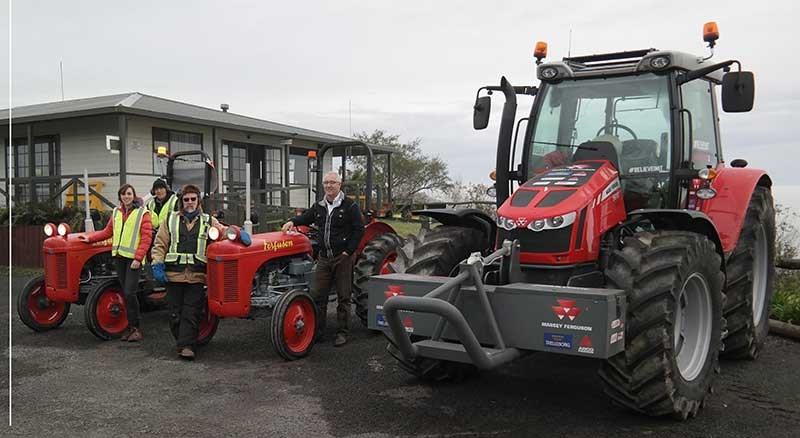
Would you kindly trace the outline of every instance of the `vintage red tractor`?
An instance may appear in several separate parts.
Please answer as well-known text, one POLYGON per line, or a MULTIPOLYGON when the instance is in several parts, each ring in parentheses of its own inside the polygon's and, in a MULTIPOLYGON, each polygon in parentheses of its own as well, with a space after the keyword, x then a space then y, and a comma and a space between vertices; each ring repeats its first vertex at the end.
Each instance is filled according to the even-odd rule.
MULTIPOLYGON (((314 274, 315 232, 307 228, 297 232, 284 233, 280 231, 253 234, 250 246, 242 243, 236 227, 231 227, 225 237, 215 233, 209 237, 216 242, 208 246, 208 306, 210 314, 223 318, 246 318, 251 319, 270 318, 269 332, 274 349, 283 359, 294 360, 308 355, 314 345, 314 334, 317 323, 314 302, 308 291, 314 274)), ((346 169, 347 156, 362 155, 366 160, 366 178, 362 208, 365 214, 366 229, 358 249, 361 273, 355 280, 359 286, 371 275, 376 274, 391 260, 401 242, 390 225, 378 220, 372 210, 373 188, 373 148, 361 142, 342 142, 323 145, 316 158, 323 166, 335 159, 341 162, 340 169, 346 169)), ((358 315, 366 319, 366 293, 356 292, 354 298, 358 315)), ((322 195, 322 172, 317 172, 316 193, 319 201, 322 195)))
MULTIPOLYGON (((23 323, 35 331, 46 331, 60 326, 68 316, 71 304, 84 305, 85 324, 91 333, 103 340, 119 337, 127 326, 125 303, 111 257, 111 240, 87 244, 78 239, 78 233, 72 233, 68 224, 46 224, 43 230, 48 237, 44 242, 44 274, 29 281, 18 296, 17 311, 23 323)), ((205 193, 213 192, 216 179, 213 166, 207 155, 200 151, 174 153, 168 160, 167 181, 175 190, 184 184, 193 183, 204 188, 205 193)), ((139 296, 143 310, 165 304, 165 288, 155 284, 147 273, 140 280, 139 296)), ((206 311, 201 322, 198 343, 202 345, 210 341, 217 329, 218 318, 206 311)))
MULTIPOLYGON (((542 63, 547 45, 539 43, 535 52, 540 86, 514 87, 503 77, 499 85, 480 88, 505 96, 497 150, 496 172, 497 220, 475 210, 431 210, 416 213, 435 217, 442 225, 417 239, 409 239, 391 268, 398 273, 373 277, 369 282, 369 326, 383 329, 391 341, 388 350, 405 370, 428 380, 455 378, 479 369, 493 369, 528 352, 543 351, 598 359, 604 390, 616 403, 652 416, 694 417, 705 402, 719 369, 718 356, 755 359, 767 335, 774 274, 775 214, 769 176, 741 159, 723 161, 717 114, 717 90, 721 84, 722 109, 727 112, 747 112, 753 107, 754 75, 740 70, 739 61, 710 62, 708 57, 653 49, 564 58, 561 62, 542 63), (519 166, 514 166, 513 137, 517 94, 535 96, 525 134, 519 166)), ((475 101, 475 129, 487 127, 491 98, 485 95, 475 101)), ((703 37, 712 49, 718 36, 715 23, 708 23, 703 37)))

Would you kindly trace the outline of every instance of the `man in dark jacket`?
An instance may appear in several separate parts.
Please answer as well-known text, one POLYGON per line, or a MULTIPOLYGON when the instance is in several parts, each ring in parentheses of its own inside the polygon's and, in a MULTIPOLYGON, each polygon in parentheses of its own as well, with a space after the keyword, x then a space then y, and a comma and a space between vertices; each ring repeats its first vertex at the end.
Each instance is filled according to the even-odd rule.
POLYGON ((323 184, 325 196, 320 202, 314 204, 302 214, 285 223, 282 228, 284 232, 295 226, 316 224, 319 229, 319 257, 317 262, 315 275, 311 290, 317 305, 317 340, 321 338, 326 324, 327 298, 334 281, 337 292, 337 333, 334 343, 337 347, 346 344, 349 330, 351 299, 352 275, 354 256, 364 232, 364 227, 361 212, 357 204, 345 196, 341 189, 341 178, 337 172, 328 172, 323 175, 323 184))

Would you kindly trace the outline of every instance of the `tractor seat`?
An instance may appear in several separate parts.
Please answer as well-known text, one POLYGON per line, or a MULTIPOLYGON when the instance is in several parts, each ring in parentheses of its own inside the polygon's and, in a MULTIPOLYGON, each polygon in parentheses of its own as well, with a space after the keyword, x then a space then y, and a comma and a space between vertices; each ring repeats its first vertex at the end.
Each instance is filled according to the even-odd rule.
POLYGON ((631 174, 658 171, 656 168, 661 164, 657 154, 658 145, 656 141, 648 139, 636 139, 634 140, 627 140, 622 142, 622 153, 620 159, 623 174, 631 174))
POLYGON ((608 160, 616 169, 620 169, 617 151, 613 144, 608 141, 588 141, 579 145, 579 147, 572 157, 572 161, 575 162, 586 160, 608 160))

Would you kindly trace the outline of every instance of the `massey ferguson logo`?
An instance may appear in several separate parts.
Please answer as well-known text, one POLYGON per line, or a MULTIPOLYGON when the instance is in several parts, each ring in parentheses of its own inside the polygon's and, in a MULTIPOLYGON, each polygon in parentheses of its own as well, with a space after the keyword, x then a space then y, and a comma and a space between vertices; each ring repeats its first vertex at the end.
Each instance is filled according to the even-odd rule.
POLYGON ((406 294, 402 292, 403 285, 388 285, 388 290, 383 292, 387 299, 396 296, 406 296, 406 294))
POLYGON ((521 228, 524 228, 527 224, 528 221, 527 218, 523 217, 519 217, 516 221, 517 226, 521 228))
POLYGON ((559 299, 557 301, 559 305, 551 307, 554 312, 561 321, 565 316, 569 318, 570 321, 573 321, 581 312, 580 308, 575 307, 576 300, 563 300, 559 299))

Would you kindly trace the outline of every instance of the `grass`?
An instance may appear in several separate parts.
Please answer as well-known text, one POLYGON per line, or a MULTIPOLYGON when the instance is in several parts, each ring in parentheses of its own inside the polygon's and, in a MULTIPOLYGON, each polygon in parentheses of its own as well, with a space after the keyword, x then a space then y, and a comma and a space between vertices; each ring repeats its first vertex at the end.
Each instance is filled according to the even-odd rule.
POLYGON ((392 219, 386 219, 388 220, 380 219, 389 225, 396 231, 398 235, 403 236, 410 235, 408 234, 417 235, 421 227, 421 222, 415 221, 407 221, 392 219))
POLYGON ((800 272, 794 271, 783 271, 779 270, 776 276, 775 289, 771 311, 771 318, 789 323, 800 324, 800 272))

